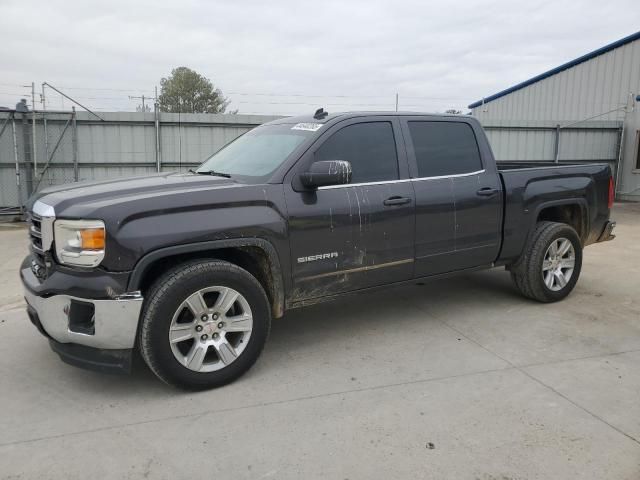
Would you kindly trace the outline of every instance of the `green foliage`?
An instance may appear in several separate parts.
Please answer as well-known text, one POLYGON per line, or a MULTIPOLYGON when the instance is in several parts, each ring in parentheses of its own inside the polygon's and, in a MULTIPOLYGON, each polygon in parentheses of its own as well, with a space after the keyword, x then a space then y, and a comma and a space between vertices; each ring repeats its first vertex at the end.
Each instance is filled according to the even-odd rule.
POLYGON ((161 93, 159 97, 160 110, 164 112, 183 113, 224 113, 229 103, 228 99, 224 97, 221 91, 215 87, 209 79, 186 67, 174 68, 169 77, 160 79, 161 93))

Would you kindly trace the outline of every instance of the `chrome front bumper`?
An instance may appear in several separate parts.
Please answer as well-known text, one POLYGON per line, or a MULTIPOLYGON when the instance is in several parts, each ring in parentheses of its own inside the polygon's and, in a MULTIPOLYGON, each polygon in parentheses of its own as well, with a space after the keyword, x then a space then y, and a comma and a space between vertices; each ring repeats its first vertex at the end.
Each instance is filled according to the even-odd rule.
MULTIPOLYGON (((80 298, 64 295, 56 295, 48 297, 41 297, 34 294, 25 286, 24 293, 25 299, 28 305, 37 316, 37 320, 42 328, 51 338, 60 343, 72 343, 100 349, 130 349, 134 347, 138 323, 143 301, 142 296, 136 293, 124 295, 114 299, 104 300, 97 300, 80 298), (78 302, 84 305, 93 305, 92 333, 82 333, 71 329, 69 313, 71 309, 72 301, 78 302)), ((28 283, 27 275, 32 274, 30 270, 22 272, 23 280, 28 283)))

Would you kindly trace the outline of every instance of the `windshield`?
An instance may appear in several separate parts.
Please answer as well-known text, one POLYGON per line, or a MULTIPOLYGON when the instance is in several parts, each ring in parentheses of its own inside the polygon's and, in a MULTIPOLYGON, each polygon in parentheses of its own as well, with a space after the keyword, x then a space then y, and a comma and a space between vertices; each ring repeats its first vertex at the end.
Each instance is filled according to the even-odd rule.
POLYGON ((243 177, 264 177, 271 173, 282 164, 292 151, 306 139, 313 135, 313 132, 294 128, 294 125, 286 124, 277 124, 257 127, 243 135, 217 152, 207 160, 197 169, 197 173, 218 172, 243 177))

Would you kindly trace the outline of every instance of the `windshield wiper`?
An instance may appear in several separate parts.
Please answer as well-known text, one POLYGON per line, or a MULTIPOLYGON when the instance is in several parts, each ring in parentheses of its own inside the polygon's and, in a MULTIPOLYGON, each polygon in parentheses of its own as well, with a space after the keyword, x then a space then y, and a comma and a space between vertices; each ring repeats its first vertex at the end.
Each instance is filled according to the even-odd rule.
POLYGON ((218 176, 218 177, 231 178, 231 174, 227 173, 212 171, 214 170, 206 171, 196 171, 192 169, 189 169, 189 172, 203 175, 218 176))

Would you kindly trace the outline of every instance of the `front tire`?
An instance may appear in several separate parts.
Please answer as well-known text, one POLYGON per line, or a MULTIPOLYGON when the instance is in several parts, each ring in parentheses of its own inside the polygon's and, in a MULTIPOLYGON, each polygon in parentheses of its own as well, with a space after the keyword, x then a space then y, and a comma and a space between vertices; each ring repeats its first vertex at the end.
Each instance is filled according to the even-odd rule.
POLYGON ((522 257, 512 269, 511 276, 516 286, 523 295, 540 302, 549 303, 564 299, 574 288, 580 275, 582 262, 582 244, 578 235, 572 227, 566 224, 546 221, 538 223, 527 244, 522 257))
POLYGON ((256 362, 263 348, 269 333, 271 318, 268 299, 260 283, 247 271, 231 263, 217 260, 201 260, 183 264, 171 270, 157 280, 148 293, 144 307, 138 341, 142 357, 154 374, 166 383, 185 389, 200 390, 218 387, 229 383, 241 376, 256 362))

